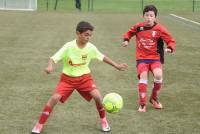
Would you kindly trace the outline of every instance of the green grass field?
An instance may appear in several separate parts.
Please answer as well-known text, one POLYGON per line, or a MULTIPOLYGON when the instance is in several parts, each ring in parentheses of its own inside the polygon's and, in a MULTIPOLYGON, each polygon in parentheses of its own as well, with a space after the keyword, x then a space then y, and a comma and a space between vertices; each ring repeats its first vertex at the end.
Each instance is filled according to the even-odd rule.
MULTIPOLYGON (((52 94, 59 79, 62 67, 61 63, 57 64, 54 74, 48 75, 44 73, 48 58, 58 50, 65 42, 75 39, 75 29, 76 25, 79 21, 84 20, 91 22, 95 27, 94 35, 91 41, 99 48, 99 50, 113 59, 118 62, 126 62, 129 66, 128 70, 124 72, 120 72, 105 64, 97 61, 92 62, 90 66, 94 78, 99 89, 103 95, 112 92, 117 92, 124 98, 124 106, 121 112, 117 114, 106 114, 112 129, 111 134, 200 134, 200 91, 200 77, 199 44, 200 26, 189 22, 182 21, 169 15, 168 13, 159 14, 159 22, 166 26, 177 42, 177 50, 174 55, 166 54, 166 62, 164 66, 164 84, 160 96, 160 100, 164 106, 164 109, 159 111, 152 109, 148 103, 147 113, 137 113, 137 81, 135 63, 135 50, 134 41, 131 41, 131 45, 126 48, 121 48, 122 34, 137 22, 142 20, 141 14, 135 13, 107 13, 97 12, 93 13, 81 12, 26 12, 0 11, 0 57, 2 58, 0 68, 0 134, 28 134, 31 130, 38 119, 43 106, 52 94)), ((88 103, 75 91, 66 104, 59 104, 55 107, 54 111, 46 124, 42 134, 101 134, 100 128, 98 120, 98 115, 93 102, 88 103)), ((180 13, 179 11, 178 15, 200 22, 199 13, 180 13)), ((149 81, 149 96, 152 86, 152 77, 149 81)))
MULTIPOLYGON (((90 8, 92 8, 92 1, 93 1, 93 11, 96 12, 140 12, 142 8, 142 0, 86 0, 81 0, 82 6, 82 11, 88 11, 88 3, 90 3, 91 4, 90 8)), ((152 4, 156 5, 159 9, 159 11, 164 12, 170 12, 174 11, 179 12, 192 12, 193 10, 193 0, 143 0, 143 5, 152 4)), ((58 0, 57 7, 57 11, 63 11, 67 12, 72 11, 76 11, 75 6, 75 0, 58 0)), ((38 10, 41 11, 46 11, 47 9, 47 1, 48 1, 48 9, 49 11, 53 11, 55 7, 56 0, 43 0, 38 0, 38 10)), ((195 0, 194 7, 195 12, 200 12, 200 0, 195 0)))

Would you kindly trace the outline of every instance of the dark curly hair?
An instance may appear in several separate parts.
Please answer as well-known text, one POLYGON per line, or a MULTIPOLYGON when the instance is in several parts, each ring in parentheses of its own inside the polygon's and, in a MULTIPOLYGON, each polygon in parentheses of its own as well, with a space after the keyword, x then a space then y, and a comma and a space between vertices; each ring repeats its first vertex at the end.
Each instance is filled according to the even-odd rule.
POLYGON ((76 29, 76 31, 82 33, 88 30, 89 30, 93 31, 94 29, 94 28, 90 23, 85 21, 82 21, 78 23, 76 29))
POLYGON ((153 5, 146 5, 144 8, 143 13, 143 17, 146 12, 153 11, 155 15, 156 18, 157 14, 157 8, 153 5))

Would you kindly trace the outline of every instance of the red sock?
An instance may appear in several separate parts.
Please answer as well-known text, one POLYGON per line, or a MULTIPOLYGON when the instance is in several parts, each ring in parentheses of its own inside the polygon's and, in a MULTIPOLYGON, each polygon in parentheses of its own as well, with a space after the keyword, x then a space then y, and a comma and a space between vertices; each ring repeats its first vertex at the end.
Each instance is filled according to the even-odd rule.
POLYGON ((100 118, 104 118, 105 116, 105 110, 103 106, 101 104, 97 103, 96 102, 96 107, 99 113, 100 118))
POLYGON ((40 116, 39 121, 40 124, 44 124, 48 118, 51 112, 52 112, 52 108, 46 105, 43 110, 40 116))
POLYGON ((157 98, 158 92, 160 91, 162 83, 155 83, 154 81, 154 86, 152 91, 151 98, 156 100, 157 98))
POLYGON ((141 105, 145 105, 146 104, 146 100, 147 96, 146 98, 147 94, 147 84, 141 83, 138 84, 139 100, 139 104, 141 105))

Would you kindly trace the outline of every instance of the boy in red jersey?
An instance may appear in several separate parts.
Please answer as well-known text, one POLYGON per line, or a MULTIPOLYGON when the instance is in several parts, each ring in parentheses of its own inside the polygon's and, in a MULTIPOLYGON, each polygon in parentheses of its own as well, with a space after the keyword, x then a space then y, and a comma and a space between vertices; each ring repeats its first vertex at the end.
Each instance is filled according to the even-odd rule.
POLYGON ((96 107, 99 114, 101 123, 102 131, 107 132, 111 130, 107 121, 104 108, 102 104, 102 97, 94 82, 92 77, 90 73, 91 72, 88 66, 91 60, 97 59, 113 66, 118 70, 122 71, 126 69, 128 65, 124 64, 118 64, 111 60, 111 59, 104 55, 91 43, 89 41, 92 36, 93 27, 90 23, 82 21, 77 26, 76 31, 76 35, 77 35, 76 39, 67 43, 49 59, 47 68, 45 70, 47 74, 53 73, 53 64, 61 60, 63 61, 63 69, 60 80, 56 88, 54 94, 50 98, 46 104, 40 116, 39 120, 36 124, 32 130, 32 134, 40 134, 42 130, 43 126, 47 120, 54 107, 59 101, 63 103, 65 102, 75 89, 77 90, 82 97, 89 101, 93 98, 96 103, 96 107))
POLYGON ((138 85, 139 101, 139 106, 138 111, 141 112, 146 112, 147 87, 148 77, 148 73, 150 70, 153 74, 154 78, 154 85, 150 99, 150 102, 153 108, 160 109, 164 108, 160 102, 159 102, 157 97, 162 85, 163 77, 162 65, 160 64, 164 62, 163 52, 164 54, 163 45, 163 39, 166 43, 168 47, 164 50, 169 53, 173 53, 175 50, 175 45, 176 45, 175 41, 163 26, 162 26, 156 22, 157 10, 155 6, 153 5, 146 5, 143 11, 144 22, 142 22, 138 23, 130 28, 124 35, 124 41, 122 44, 123 48, 124 47, 128 46, 130 38, 136 35, 136 53, 137 69, 139 81, 138 85))

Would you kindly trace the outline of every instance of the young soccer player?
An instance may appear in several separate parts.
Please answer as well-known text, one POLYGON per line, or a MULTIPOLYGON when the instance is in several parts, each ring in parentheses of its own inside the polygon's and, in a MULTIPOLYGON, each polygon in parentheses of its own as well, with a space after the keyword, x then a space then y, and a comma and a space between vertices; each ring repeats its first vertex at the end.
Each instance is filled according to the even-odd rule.
POLYGON ((163 52, 164 54, 163 45, 163 39, 166 43, 168 47, 164 50, 169 53, 173 53, 175 50, 175 45, 176 45, 175 41, 168 32, 163 26, 156 22, 157 10, 155 6, 153 5, 146 5, 143 11, 144 22, 141 22, 136 24, 129 29, 124 35, 124 41, 121 46, 127 47, 131 38, 131 37, 136 36, 136 54, 137 70, 139 81, 138 85, 139 101, 139 107, 138 112, 146 112, 147 89, 148 76, 148 72, 150 71, 153 73, 154 79, 154 86, 151 93, 150 102, 153 108, 159 109, 163 108, 162 104, 158 101, 158 92, 160 91, 163 79, 163 74, 161 62, 162 64, 164 61, 163 52))
POLYGON ((63 103, 65 102, 75 89, 79 92, 82 97, 89 101, 93 98, 96 103, 96 107, 99 113, 102 131, 106 132, 110 131, 110 128, 106 118, 106 114, 104 108, 102 104, 102 97, 94 82, 92 77, 90 73, 90 70, 88 66, 91 60, 97 59, 106 63, 114 67, 118 70, 123 71, 127 68, 127 64, 123 63, 122 64, 118 64, 113 61, 109 58, 101 53, 93 44, 89 42, 90 38, 92 37, 93 27, 89 22, 81 21, 76 28, 76 35, 77 35, 76 39, 72 41, 67 43, 49 59, 47 68, 45 70, 48 75, 54 71, 53 64, 61 60, 63 61, 63 69, 60 80, 56 88, 54 94, 50 98, 46 104, 40 116, 39 120, 36 124, 32 130, 32 134, 40 134, 44 124, 50 115, 54 107, 59 101, 63 103))

